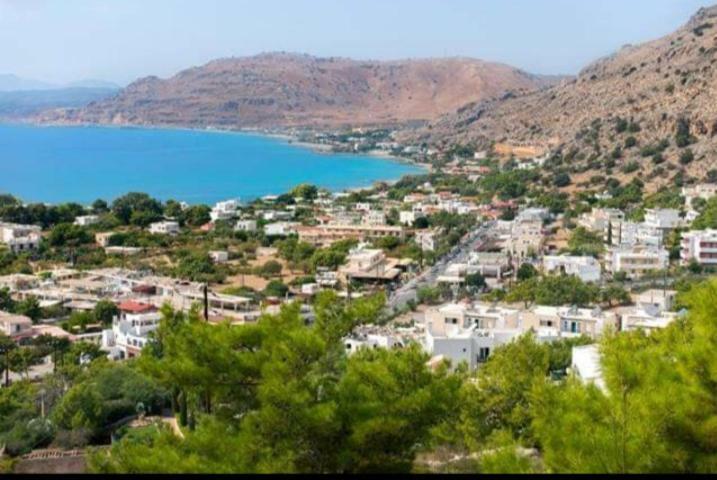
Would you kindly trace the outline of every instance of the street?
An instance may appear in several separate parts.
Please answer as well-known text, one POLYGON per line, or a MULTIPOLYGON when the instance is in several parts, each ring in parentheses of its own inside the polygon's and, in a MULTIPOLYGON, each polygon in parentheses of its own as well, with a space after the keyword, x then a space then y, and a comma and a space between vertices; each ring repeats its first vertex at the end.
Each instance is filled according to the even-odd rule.
POLYGON ((488 232, 494 227, 495 222, 486 222, 465 236, 458 245, 452 248, 452 250, 441 258, 432 266, 423 272, 418 276, 408 281, 394 292, 389 299, 387 303, 387 308, 391 310, 403 308, 410 300, 417 301, 417 290, 426 285, 431 286, 435 285, 439 276, 444 273, 449 264, 466 262, 471 252, 475 251, 485 240, 488 232))

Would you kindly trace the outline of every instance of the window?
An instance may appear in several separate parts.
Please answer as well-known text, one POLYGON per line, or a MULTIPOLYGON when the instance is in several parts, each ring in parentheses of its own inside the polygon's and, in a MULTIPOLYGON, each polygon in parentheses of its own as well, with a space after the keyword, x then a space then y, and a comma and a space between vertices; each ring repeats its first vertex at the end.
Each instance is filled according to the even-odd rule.
POLYGON ((490 354, 490 348, 486 347, 482 347, 479 349, 479 353, 477 359, 478 363, 482 363, 486 362, 490 354))

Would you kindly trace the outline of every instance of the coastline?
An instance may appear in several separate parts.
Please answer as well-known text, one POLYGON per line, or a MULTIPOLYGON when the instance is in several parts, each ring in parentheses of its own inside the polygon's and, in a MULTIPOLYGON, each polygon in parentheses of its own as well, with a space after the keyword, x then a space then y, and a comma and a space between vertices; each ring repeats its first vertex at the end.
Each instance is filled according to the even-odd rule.
MULTIPOLYGON (((366 152, 335 152, 332 145, 298 141, 296 136, 286 133, 244 129, 195 128, 159 125, 130 125, 106 124, 66 123, 32 122, 0 122, 0 126, 34 128, 74 128, 78 129, 91 128, 122 130, 149 130, 203 133, 212 133, 250 136, 272 140, 300 149, 318 154, 339 157, 370 157, 411 166, 419 170, 415 172, 406 172, 397 177, 386 179, 377 178, 369 184, 350 186, 336 187, 316 185, 336 193, 348 193, 364 191, 373 189, 378 184, 394 184, 407 176, 430 174, 430 166, 378 151, 366 152)), ((56 199, 53 203, 61 203, 72 200, 56 199)), ((286 193, 277 189, 278 194, 286 193)))
POLYGON ((431 165, 418 162, 412 159, 377 150, 372 150, 365 152, 334 152, 333 145, 301 141, 294 135, 287 133, 282 133, 254 128, 237 128, 197 127, 166 125, 155 125, 92 123, 44 122, 28 121, 5 122, 0 118, 0 125, 19 125, 40 128, 44 127, 73 128, 103 128, 184 131, 204 133, 233 134, 257 136, 281 141, 300 148, 308 149, 320 154, 348 155, 374 157, 411 165, 424 170, 429 174, 432 170, 431 165))

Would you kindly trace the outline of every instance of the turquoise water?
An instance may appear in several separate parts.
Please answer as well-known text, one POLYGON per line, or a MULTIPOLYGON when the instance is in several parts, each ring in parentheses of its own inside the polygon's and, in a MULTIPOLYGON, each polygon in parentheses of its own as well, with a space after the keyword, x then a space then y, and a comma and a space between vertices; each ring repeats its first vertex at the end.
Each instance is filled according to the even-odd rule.
POLYGON ((236 197, 247 200, 270 194, 281 194, 302 183, 311 183, 334 191, 367 186, 378 180, 395 180, 405 175, 423 172, 420 168, 396 161, 356 155, 324 154, 291 145, 283 141, 256 135, 182 130, 86 127, 41 127, 0 125, 0 193, 10 193, 27 202, 45 202, 54 203, 70 201, 89 203, 98 198, 110 200, 130 191, 146 192, 162 200, 171 198, 190 203, 210 203, 236 197))

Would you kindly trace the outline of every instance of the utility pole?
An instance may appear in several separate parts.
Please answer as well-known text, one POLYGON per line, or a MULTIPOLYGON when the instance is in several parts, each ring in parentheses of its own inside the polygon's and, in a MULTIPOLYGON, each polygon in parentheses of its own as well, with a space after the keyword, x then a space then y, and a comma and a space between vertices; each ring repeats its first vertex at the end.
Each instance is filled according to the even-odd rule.
POLYGON ((204 310, 204 317, 206 322, 210 321, 209 320, 209 310, 208 289, 208 285, 206 282, 203 287, 204 310))

